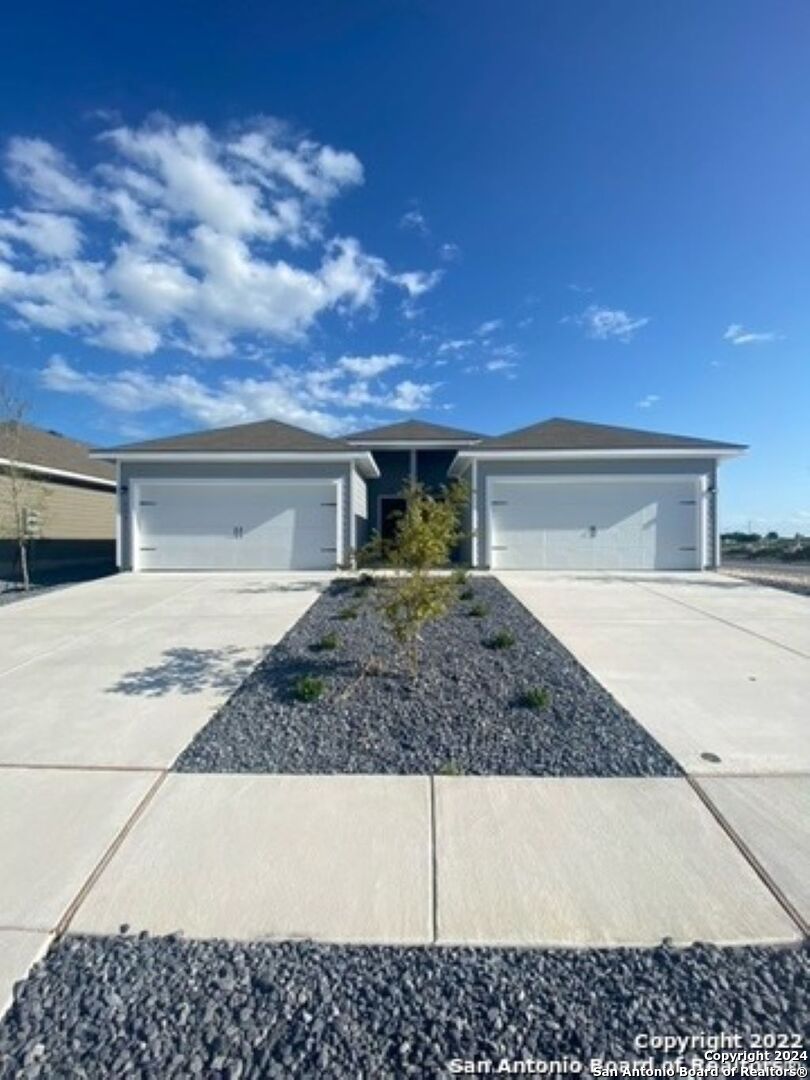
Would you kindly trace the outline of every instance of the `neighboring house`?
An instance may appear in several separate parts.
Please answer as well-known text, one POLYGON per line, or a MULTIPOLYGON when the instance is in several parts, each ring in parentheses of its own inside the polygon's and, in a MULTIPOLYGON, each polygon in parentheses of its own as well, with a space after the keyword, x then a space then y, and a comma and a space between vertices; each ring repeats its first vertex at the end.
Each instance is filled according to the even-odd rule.
POLYGON ((36 512, 40 524, 37 538, 31 541, 30 563, 33 580, 63 575, 88 574, 114 568, 116 504, 115 468, 89 456, 89 446, 58 434, 15 422, 2 422, 0 426, 0 578, 15 578, 19 572, 11 493, 11 471, 15 472, 20 481, 21 500, 25 509, 36 512))
POLYGON ((746 446, 559 419, 552 419, 496 438, 413 420, 332 439, 272 420, 94 451, 95 457, 115 462, 119 476, 118 565, 124 570, 329 569, 346 563, 375 530, 387 533, 405 480, 416 479, 435 489, 457 477, 467 482, 472 494, 466 526, 469 537, 460 558, 476 567, 502 569, 700 569, 718 563, 717 466, 721 460, 744 453, 746 446))

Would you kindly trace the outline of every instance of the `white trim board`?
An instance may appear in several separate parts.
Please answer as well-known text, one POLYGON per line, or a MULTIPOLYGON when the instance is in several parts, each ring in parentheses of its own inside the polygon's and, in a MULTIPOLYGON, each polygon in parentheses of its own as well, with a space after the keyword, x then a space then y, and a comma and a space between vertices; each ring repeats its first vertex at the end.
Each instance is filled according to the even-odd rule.
MULTIPOLYGON (((370 453, 336 452, 182 452, 137 452, 95 451, 91 455, 94 459, 127 462, 162 462, 223 463, 288 463, 339 464, 354 463, 368 478, 378 478, 380 473, 370 453)), ((323 479, 330 480, 330 476, 323 479)))
POLYGON ((744 455, 745 450, 722 450, 698 446, 688 449, 643 449, 585 450, 481 450, 459 451, 447 472, 452 476, 462 474, 473 460, 485 462, 617 460, 640 460, 717 459, 744 455))

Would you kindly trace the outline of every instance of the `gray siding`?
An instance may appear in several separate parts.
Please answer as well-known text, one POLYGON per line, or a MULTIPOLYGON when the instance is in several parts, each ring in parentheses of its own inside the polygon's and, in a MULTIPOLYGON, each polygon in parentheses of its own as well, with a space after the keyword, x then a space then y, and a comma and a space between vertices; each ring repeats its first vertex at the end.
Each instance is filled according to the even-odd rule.
MULTIPOLYGON (((343 480, 344 504, 342 510, 344 552, 349 552, 353 546, 353 526, 355 509, 352 503, 351 465, 345 462, 308 464, 304 463, 274 464, 266 462, 247 463, 167 462, 121 462, 121 469, 121 568, 131 569, 131 546, 129 500, 130 481, 141 479, 169 480, 174 479, 206 479, 227 480, 274 479, 285 480, 306 479, 343 480)), ((355 479, 355 485, 365 485, 361 476, 355 479)))
POLYGON ((356 469, 352 467, 351 492, 351 502, 354 530, 354 535, 347 551, 355 551, 366 543, 368 536, 368 488, 366 480, 360 475, 356 469))
MULTIPOLYGON (((658 475, 693 475, 697 477, 705 477, 709 486, 714 488, 716 477, 716 464, 714 459, 648 459, 604 461, 517 461, 487 462, 480 460, 478 466, 477 498, 478 522, 477 532, 478 544, 478 564, 483 568, 487 543, 486 530, 486 502, 487 480, 494 477, 535 475, 541 477, 549 476, 658 475)), ((713 554, 716 550, 716 512, 713 507, 714 499, 709 498, 708 521, 709 532, 708 555, 713 566, 713 554)), ((471 475, 471 470, 467 470, 465 477, 469 482, 471 475)))

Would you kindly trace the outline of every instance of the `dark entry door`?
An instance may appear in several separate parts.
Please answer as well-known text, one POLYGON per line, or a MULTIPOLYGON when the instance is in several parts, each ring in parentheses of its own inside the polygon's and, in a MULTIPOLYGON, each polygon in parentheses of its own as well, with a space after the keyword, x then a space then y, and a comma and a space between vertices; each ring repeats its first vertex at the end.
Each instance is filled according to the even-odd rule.
POLYGON ((379 518, 380 516, 379 529, 383 540, 390 541, 394 539, 397 521, 406 508, 406 500, 402 498, 384 496, 380 498, 379 518))

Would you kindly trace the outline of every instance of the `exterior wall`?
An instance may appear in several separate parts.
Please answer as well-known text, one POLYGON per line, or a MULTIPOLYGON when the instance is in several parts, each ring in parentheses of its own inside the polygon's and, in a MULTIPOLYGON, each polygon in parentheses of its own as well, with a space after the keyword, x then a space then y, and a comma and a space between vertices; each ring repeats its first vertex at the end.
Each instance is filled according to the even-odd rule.
MULTIPOLYGON (((478 566, 486 569, 486 554, 488 545, 486 504, 488 480, 500 476, 567 476, 693 475, 697 478, 703 478, 708 489, 715 487, 716 468, 714 459, 664 459, 556 461, 491 461, 479 460, 478 467, 477 501, 478 521, 477 535, 478 545, 478 566)), ((708 534, 705 554, 710 568, 716 564, 716 514, 712 507, 714 500, 711 495, 707 495, 706 517, 708 534)), ((468 468, 464 476, 469 482, 471 472, 468 468)))
POLYGON ((343 550, 348 553, 354 546, 353 536, 354 510, 352 503, 352 465, 337 461, 333 466, 327 462, 309 464, 305 463, 276 464, 265 462, 208 463, 202 462, 121 462, 120 501, 121 539, 120 563, 121 569, 130 569, 132 565, 129 494, 131 481, 142 479, 164 480, 185 479, 239 480, 262 479, 296 480, 305 479, 344 480, 343 491, 344 504, 341 508, 343 527, 343 550))
POLYGON ((448 471, 456 455, 456 450, 430 449, 417 451, 416 459, 417 471, 417 480, 422 483, 430 490, 435 490, 448 483, 448 471))
MULTIPOLYGON (((95 572, 107 572, 114 567, 115 495, 113 491, 70 483, 37 480, 26 484, 31 494, 30 507, 40 512, 42 524, 41 537, 31 542, 29 553, 32 578, 35 582, 95 572)), ((18 571, 18 553, 10 523, 11 511, 10 482, 7 475, 0 474, 0 578, 16 578, 18 571)))
POLYGON ((347 551, 355 551, 366 543, 368 538, 368 483, 359 473, 356 468, 352 467, 350 484, 351 490, 350 500, 353 519, 354 535, 350 547, 347 547, 347 551))
MULTIPOLYGON (((42 522, 42 538, 52 540, 112 540, 115 535, 115 495, 112 489, 106 490, 49 481, 24 481, 31 493, 31 505, 40 511, 42 522)), ((0 474, 0 527, 3 533, 8 531, 5 525, 11 502, 9 476, 0 474)))

